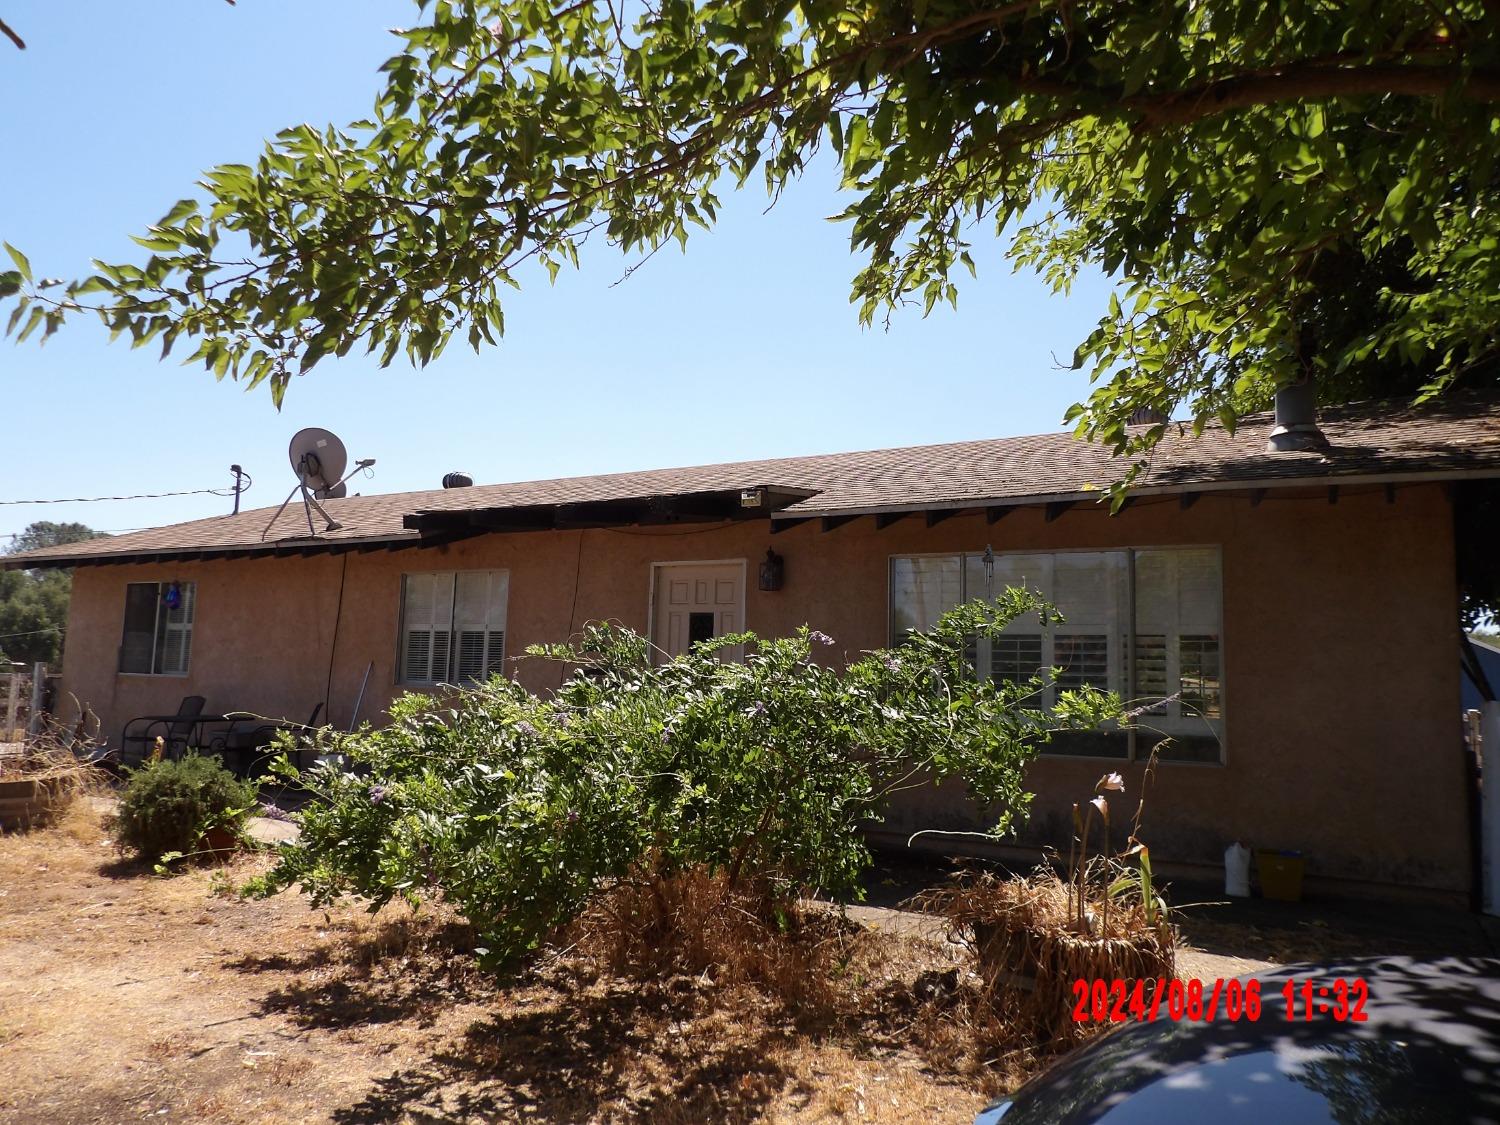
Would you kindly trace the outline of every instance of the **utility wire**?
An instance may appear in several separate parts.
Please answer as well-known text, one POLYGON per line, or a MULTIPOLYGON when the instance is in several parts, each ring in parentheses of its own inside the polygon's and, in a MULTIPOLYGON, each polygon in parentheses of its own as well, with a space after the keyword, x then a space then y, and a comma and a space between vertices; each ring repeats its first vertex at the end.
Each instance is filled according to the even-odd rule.
POLYGON ((234 488, 202 489, 171 491, 156 493, 107 496, 46 499, 0 500, 0 506, 96 502, 162 498, 204 494, 219 496, 232 496, 235 492, 234 488))

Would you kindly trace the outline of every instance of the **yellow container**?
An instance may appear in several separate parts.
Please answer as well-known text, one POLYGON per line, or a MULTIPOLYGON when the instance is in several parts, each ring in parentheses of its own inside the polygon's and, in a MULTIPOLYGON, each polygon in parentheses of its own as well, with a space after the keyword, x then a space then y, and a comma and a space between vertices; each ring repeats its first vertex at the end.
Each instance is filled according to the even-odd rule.
POLYGON ((1301 900, 1305 861, 1300 852, 1287 852, 1268 849, 1257 849, 1256 854, 1257 871, 1263 896, 1268 899, 1293 902, 1301 900))

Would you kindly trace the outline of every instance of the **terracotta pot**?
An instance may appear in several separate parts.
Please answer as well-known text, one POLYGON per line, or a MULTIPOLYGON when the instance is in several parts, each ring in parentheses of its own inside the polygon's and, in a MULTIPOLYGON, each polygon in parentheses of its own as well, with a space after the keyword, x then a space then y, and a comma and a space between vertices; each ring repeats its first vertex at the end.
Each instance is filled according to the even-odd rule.
POLYGON ((226 828, 216 826, 208 830, 200 840, 197 850, 219 856, 234 852, 238 847, 238 839, 234 832, 226 828))

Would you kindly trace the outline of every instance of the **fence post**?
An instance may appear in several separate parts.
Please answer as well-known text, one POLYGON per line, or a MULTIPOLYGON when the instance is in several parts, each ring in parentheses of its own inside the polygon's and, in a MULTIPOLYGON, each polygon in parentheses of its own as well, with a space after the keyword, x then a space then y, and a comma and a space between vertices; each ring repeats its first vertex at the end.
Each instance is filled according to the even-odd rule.
POLYGON ((47 668, 46 662, 38 662, 33 665, 31 690, 30 711, 27 730, 29 738, 40 734, 47 668))
POLYGON ((1482 708, 1480 748, 1482 752, 1482 772, 1481 837, 1483 911, 1488 914, 1500 914, 1500 702, 1485 702, 1482 708))
POLYGON ((0 734, 0 741, 10 741, 13 737, 16 724, 19 702, 19 688, 20 676, 13 665, 8 677, 8 688, 4 730, 0 734))

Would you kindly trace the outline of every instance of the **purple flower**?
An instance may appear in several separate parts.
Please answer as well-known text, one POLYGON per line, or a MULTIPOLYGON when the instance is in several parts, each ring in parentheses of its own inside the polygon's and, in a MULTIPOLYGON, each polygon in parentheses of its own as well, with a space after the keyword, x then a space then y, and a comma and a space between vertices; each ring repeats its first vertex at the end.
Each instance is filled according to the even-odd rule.
POLYGON ((670 726, 665 726, 661 732, 661 741, 664 745, 670 742, 674 733, 670 726))
POLYGON ((833 646, 835 642, 833 638, 819 630, 812 630, 809 634, 809 640, 827 646, 833 646))
POLYGON ((379 784, 369 787, 368 792, 368 796, 369 800, 372 805, 379 805, 385 800, 389 792, 388 788, 379 784))
POLYGON ((761 700, 757 700, 750 711, 754 716, 758 717, 764 714, 766 710, 765 702, 761 700))
POLYGON ((575 823, 580 819, 577 810, 569 809, 566 814, 565 818, 568 824, 573 824, 575 823))
POLYGON ((265 818, 276 821, 290 822, 293 818, 287 811, 270 802, 262 802, 260 806, 260 815, 265 818))
POLYGON ((523 720, 515 724, 515 731, 519 734, 528 737, 532 737, 536 736, 538 732, 536 727, 528 721, 523 720))
POLYGON ((883 659, 884 664, 887 670, 893 672, 899 671, 901 667, 901 663, 898 657, 893 654, 886 654, 883 659))

